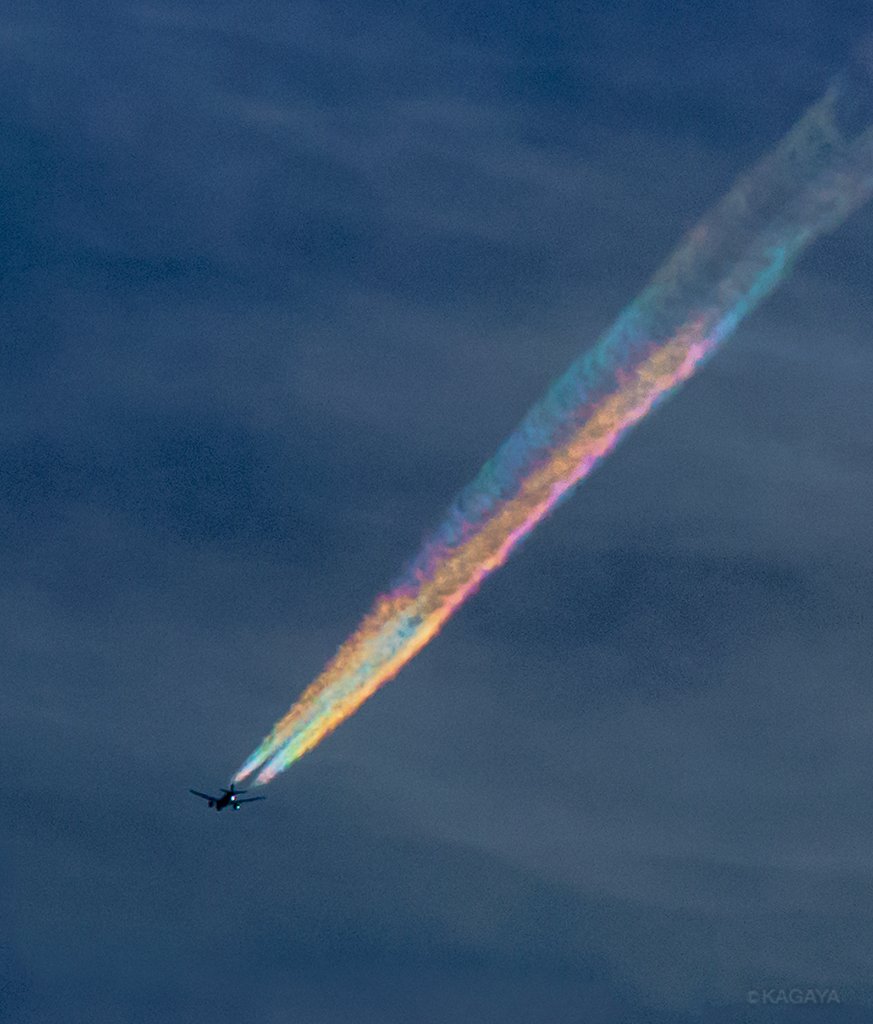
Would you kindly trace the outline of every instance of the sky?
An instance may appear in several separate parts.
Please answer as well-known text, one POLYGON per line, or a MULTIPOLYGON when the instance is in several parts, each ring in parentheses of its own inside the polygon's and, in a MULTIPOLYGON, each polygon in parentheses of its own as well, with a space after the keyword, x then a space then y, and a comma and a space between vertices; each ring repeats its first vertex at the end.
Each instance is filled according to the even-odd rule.
POLYGON ((872 694, 870 680, 873 321, 873 206, 807 252, 792 276, 682 392, 657 410, 515 554, 401 675, 238 815, 215 815, 186 791, 220 786, 315 675, 524 412, 631 300, 704 211, 814 102, 872 21, 868 3, 763 2, 374 4, 86 1, 0 8, 0 674, 0 757, 7 808, 0 834, 0 1021, 13 1024, 183 1022, 422 1024, 730 1024, 870 1020, 872 694), (759 994, 795 988, 837 993, 826 1007, 762 1005, 759 994))

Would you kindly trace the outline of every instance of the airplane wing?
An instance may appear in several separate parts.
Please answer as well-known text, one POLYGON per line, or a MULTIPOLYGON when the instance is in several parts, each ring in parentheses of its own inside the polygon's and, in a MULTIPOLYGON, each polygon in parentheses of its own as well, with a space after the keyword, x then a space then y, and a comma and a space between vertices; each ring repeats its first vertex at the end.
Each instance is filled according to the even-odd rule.
POLYGON ((252 802, 260 800, 264 800, 267 798, 263 796, 256 797, 242 799, 238 799, 234 802, 238 804, 249 802, 252 802))
POLYGON ((200 797, 210 801, 216 801, 216 798, 204 793, 190 789, 189 792, 200 797))

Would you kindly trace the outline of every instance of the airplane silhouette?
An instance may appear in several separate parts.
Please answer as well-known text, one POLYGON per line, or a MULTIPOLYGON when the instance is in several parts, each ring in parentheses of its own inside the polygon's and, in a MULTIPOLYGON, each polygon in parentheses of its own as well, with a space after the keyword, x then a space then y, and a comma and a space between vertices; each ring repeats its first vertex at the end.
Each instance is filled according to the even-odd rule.
POLYGON ((192 789, 189 792, 208 801, 208 806, 219 811, 229 807, 237 811, 242 803, 252 802, 267 799, 262 796, 239 799, 240 795, 248 791, 236 790, 233 783, 229 790, 222 788, 221 791, 223 795, 219 797, 215 797, 192 789))

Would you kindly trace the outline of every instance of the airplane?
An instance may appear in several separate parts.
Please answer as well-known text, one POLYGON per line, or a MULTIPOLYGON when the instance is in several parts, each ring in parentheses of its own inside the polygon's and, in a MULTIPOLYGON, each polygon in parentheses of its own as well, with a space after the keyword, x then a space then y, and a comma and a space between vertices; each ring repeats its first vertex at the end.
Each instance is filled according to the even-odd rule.
POLYGON ((267 799, 263 796, 252 797, 244 799, 239 799, 240 795, 248 791, 236 790, 233 783, 229 790, 222 788, 221 791, 223 795, 219 797, 214 797, 208 794, 191 789, 189 792, 208 801, 208 806, 220 811, 227 807, 230 807, 235 810, 239 810, 240 804, 260 800, 267 799))

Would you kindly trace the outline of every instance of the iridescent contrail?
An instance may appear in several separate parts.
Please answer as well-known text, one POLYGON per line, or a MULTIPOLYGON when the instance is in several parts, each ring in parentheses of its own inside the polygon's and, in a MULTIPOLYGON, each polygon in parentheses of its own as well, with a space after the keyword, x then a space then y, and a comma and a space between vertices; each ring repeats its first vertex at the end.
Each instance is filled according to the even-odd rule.
POLYGON ((620 316, 612 328, 557 381, 454 502, 440 527, 320 674, 236 773, 239 782, 259 769, 255 782, 264 784, 314 746, 392 677, 438 633, 450 616, 509 555, 522 539, 610 452, 631 427, 690 376, 751 310, 784 279, 798 255, 819 235, 835 228, 873 192, 873 66, 868 45, 774 150, 749 171, 689 235, 638 298, 620 316))

